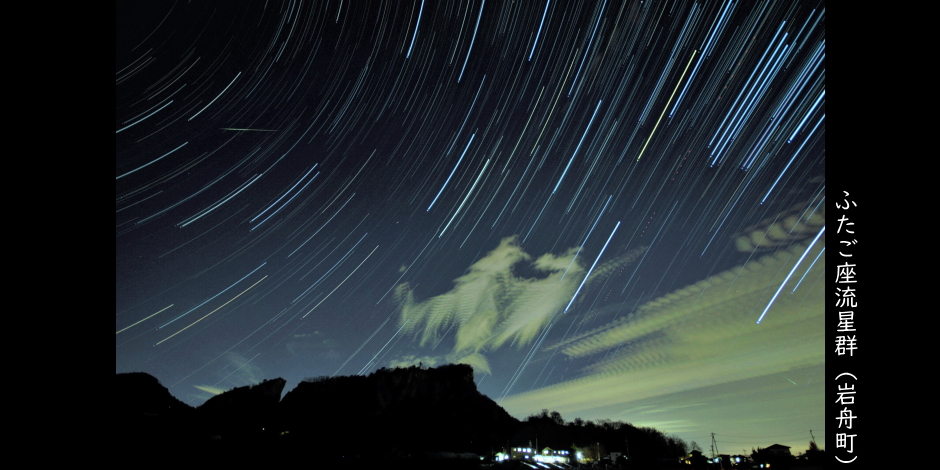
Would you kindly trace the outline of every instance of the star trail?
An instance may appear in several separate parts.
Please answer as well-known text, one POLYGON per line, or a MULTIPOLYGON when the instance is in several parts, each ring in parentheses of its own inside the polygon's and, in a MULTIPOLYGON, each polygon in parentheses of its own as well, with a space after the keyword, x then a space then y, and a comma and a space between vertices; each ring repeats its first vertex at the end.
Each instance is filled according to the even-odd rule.
POLYGON ((479 389, 520 419, 543 408, 560 411, 566 420, 607 418, 659 429, 704 444, 711 432, 738 437, 723 444, 734 451, 772 444, 759 436, 789 435, 773 441, 803 449, 811 430, 824 433, 823 251, 825 247, 825 3, 809 1, 581 1, 291 1, 116 4, 116 323, 116 371, 153 373, 179 399, 196 406, 218 392, 276 377, 286 378, 288 390, 308 376, 367 374, 381 367, 462 363, 473 365, 479 389))

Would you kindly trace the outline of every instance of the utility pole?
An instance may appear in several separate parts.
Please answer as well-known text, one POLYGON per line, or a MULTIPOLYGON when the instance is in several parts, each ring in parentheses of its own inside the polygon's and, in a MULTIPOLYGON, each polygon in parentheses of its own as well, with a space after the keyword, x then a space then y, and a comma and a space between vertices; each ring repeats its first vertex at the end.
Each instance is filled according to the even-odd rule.
MULTIPOLYGON (((718 452, 717 444, 716 442, 714 433, 711 433, 712 443, 712 451, 713 461, 715 457, 716 452, 717 454, 718 452)), ((719 461, 722 469, 723 469, 723 462, 719 457, 719 461)))

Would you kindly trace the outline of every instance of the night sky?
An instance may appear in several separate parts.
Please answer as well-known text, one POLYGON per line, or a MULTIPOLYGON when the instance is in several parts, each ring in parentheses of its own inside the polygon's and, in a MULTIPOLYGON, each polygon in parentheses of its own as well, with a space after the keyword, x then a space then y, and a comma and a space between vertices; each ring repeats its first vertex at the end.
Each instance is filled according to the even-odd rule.
POLYGON ((606 418, 659 429, 708 448, 714 432, 721 453, 750 452, 752 447, 783 443, 799 453, 827 430, 824 408, 825 4, 821 2, 401 1, 116 2, 116 371, 153 373, 175 396, 194 406, 223 391, 277 377, 287 379, 287 390, 309 377, 366 374, 384 366, 472 364, 478 388, 519 419, 548 407, 569 420, 606 418))

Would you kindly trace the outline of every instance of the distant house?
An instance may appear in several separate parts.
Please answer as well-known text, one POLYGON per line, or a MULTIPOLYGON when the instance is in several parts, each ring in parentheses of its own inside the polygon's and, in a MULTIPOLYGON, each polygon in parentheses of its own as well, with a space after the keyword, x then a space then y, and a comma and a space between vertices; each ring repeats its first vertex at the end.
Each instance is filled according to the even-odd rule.
POLYGON ((774 444, 764 449, 774 456, 787 457, 793 456, 790 452, 790 447, 778 444, 774 444))
POLYGON ((512 460, 531 460, 536 453, 536 449, 529 447, 511 447, 509 454, 509 458, 512 460))
POLYGON ((701 467, 707 465, 708 460, 700 451, 696 450, 692 450, 686 459, 683 459, 683 463, 684 463, 698 467, 701 467))
POLYGON ((508 452, 500 452, 495 455, 495 461, 516 460, 535 462, 562 463, 567 463, 571 462, 571 456, 569 450, 556 450, 546 447, 540 451, 532 447, 511 447, 508 452))
POLYGON ((571 459, 570 452, 566 450, 556 450, 546 447, 540 453, 532 458, 538 462, 559 463, 570 463, 571 459))

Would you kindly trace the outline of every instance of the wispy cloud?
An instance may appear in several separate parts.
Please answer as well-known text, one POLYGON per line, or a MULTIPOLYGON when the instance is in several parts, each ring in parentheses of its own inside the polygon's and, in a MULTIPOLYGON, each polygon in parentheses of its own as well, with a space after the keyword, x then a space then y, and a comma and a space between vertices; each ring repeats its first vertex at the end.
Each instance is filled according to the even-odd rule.
MULTIPOLYGON (((416 301, 408 282, 397 286, 396 294, 401 310, 400 326, 405 324, 407 331, 416 333, 422 346, 436 346, 450 330, 454 330, 454 348, 446 357, 448 361, 472 364, 478 371, 491 372, 483 353, 508 344, 520 348, 530 343, 569 302, 585 276, 585 269, 575 258, 580 248, 574 247, 559 255, 548 253, 534 259, 519 246, 517 236, 502 239, 499 246, 469 267, 468 273, 454 280, 455 287, 450 291, 423 301, 416 301), (534 275, 527 277, 516 274, 521 266, 531 269, 534 275)), ((618 267, 635 259, 643 248, 612 259, 598 266, 588 283, 607 276, 618 267)))
MULTIPOLYGON (((788 251, 781 251, 721 273, 647 303, 628 316, 548 348, 556 348, 573 360, 586 359, 580 378, 507 398, 502 403, 512 414, 523 415, 538 410, 537 404, 550 403, 563 413, 577 413, 605 406, 626 405, 645 399, 766 376, 822 363, 824 347, 823 331, 824 295, 822 283, 817 282, 824 270, 824 263, 816 263, 797 292, 777 298, 764 321, 759 325, 754 321, 807 245, 799 245, 788 251), (600 361, 590 361, 589 357, 605 357, 600 361)), ((780 386, 794 386, 792 382, 781 381, 780 386)))
POLYGON ((205 385, 195 385, 195 389, 196 388, 202 391, 207 392, 213 395, 218 395, 227 391, 227 390, 223 388, 205 385))

